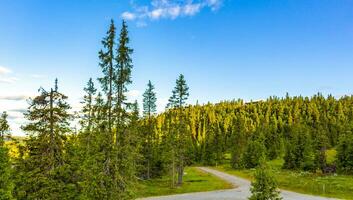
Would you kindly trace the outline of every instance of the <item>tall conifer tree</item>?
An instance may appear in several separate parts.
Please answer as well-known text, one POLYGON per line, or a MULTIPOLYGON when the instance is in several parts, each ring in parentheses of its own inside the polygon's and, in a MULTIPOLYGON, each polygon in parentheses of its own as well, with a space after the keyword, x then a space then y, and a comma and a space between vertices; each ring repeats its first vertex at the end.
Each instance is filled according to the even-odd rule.
POLYGON ((184 113, 184 107, 189 96, 189 88, 186 83, 184 76, 181 73, 176 81, 176 85, 172 92, 172 96, 169 98, 169 102, 167 107, 177 110, 178 127, 176 132, 177 136, 175 137, 177 141, 175 142, 175 146, 177 161, 178 181, 178 185, 181 185, 183 181, 184 168, 186 156, 186 146, 188 138, 188 133, 186 133, 187 129, 187 125, 184 113))
POLYGON ((56 79, 54 87, 48 91, 42 88, 39 89, 40 94, 36 97, 29 100, 29 106, 28 111, 24 114, 29 123, 22 127, 23 130, 28 133, 28 137, 26 144, 28 155, 23 158, 19 164, 20 173, 23 175, 23 179, 21 183, 16 184, 17 189, 18 199, 58 199, 65 198, 66 193, 64 192, 66 185, 60 174, 62 172, 60 169, 64 164, 64 160, 63 156, 64 152, 64 142, 66 138, 66 134, 70 131, 69 125, 69 121, 72 117, 69 112, 70 106, 66 101, 68 97, 58 91, 58 84, 56 79))
POLYGON ((93 120, 93 111, 94 95, 95 95, 97 90, 94 86, 94 84, 92 78, 90 78, 88 82, 86 88, 85 86, 84 90, 86 93, 83 98, 83 103, 82 101, 83 106, 82 111, 83 115, 81 120, 81 124, 84 128, 85 129, 89 131, 87 132, 91 132, 93 120))
POLYGON ((117 117, 116 126, 117 124, 116 139, 116 144, 118 145, 119 135, 124 133, 124 124, 126 121, 126 107, 128 104, 126 101, 126 92, 128 91, 127 86, 132 83, 131 76, 131 72, 133 67, 132 63, 131 54, 133 53, 133 49, 128 46, 130 41, 128 34, 128 28, 125 21, 123 21, 118 44, 117 51, 117 55, 115 59, 117 64, 116 69, 116 77, 115 81, 116 89, 116 103, 115 110, 117 117))
POLYGON ((114 60, 115 57, 114 52, 115 40, 116 34, 116 30, 113 19, 111 22, 108 32, 107 30, 107 35, 102 41, 102 42, 104 49, 99 52, 99 57, 100 61, 99 65, 101 66, 104 76, 103 77, 98 79, 100 82, 103 90, 107 96, 107 103, 108 117, 107 115, 108 121, 108 128, 110 135, 112 132, 112 122, 113 118, 112 114, 113 102, 113 94, 115 90, 115 86, 114 82, 116 78, 116 66, 114 60))
POLYGON ((153 121, 152 117, 156 111, 156 94, 154 91, 154 87, 150 80, 147 85, 147 88, 143 95, 143 112, 146 122, 147 120, 146 129, 146 133, 145 137, 146 137, 144 141, 146 142, 144 153, 147 166, 146 167, 147 172, 146 175, 148 180, 151 176, 151 167, 153 160, 152 155, 153 157, 152 149, 153 151, 153 136, 154 138, 153 131, 154 133, 153 126, 153 121))

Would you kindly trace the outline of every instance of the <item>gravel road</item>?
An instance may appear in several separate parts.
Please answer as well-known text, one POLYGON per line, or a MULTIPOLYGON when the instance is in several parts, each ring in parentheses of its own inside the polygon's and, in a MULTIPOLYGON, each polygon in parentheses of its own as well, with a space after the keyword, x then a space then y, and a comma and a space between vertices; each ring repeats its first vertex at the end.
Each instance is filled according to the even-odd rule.
MULTIPOLYGON (((232 184, 236 189, 223 190, 207 192, 192 193, 176 195, 157 197, 144 198, 143 200, 246 200, 250 195, 250 182, 247 180, 231 175, 215 170, 205 167, 199 167, 200 170, 210 173, 232 184)), ((284 200, 326 200, 331 198, 318 197, 314 196, 301 194, 289 191, 281 190, 281 195, 284 200)))

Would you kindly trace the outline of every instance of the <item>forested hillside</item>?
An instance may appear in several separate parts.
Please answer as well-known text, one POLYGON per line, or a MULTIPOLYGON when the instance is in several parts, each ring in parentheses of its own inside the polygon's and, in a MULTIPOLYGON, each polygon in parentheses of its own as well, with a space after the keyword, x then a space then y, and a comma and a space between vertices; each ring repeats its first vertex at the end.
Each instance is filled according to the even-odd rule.
POLYGON ((229 160, 232 168, 256 168, 261 160, 285 159, 283 168, 291 170, 303 170, 325 174, 334 173, 353 174, 353 96, 346 96, 338 99, 331 96, 326 97, 320 94, 309 97, 271 97, 266 100, 254 102, 246 102, 242 100, 226 101, 214 104, 198 105, 188 105, 189 87, 185 78, 182 74, 178 76, 167 107, 163 113, 156 114, 156 88, 150 80, 143 96, 142 117, 137 102, 132 103, 127 100, 127 93, 132 82, 133 61, 131 57, 133 50, 129 45, 128 25, 123 21, 119 34, 113 20, 102 42, 102 48, 99 52, 99 65, 102 72, 101 77, 97 77, 100 87, 95 85, 95 78, 90 78, 83 89, 85 93, 82 104, 82 109, 78 115, 73 115, 70 111, 71 107, 67 102, 67 96, 60 91, 59 83, 57 79, 50 89, 40 88, 38 96, 28 100, 29 106, 24 115, 28 122, 21 128, 27 133, 27 137, 17 145, 16 155, 9 155, 5 142, 10 133, 6 112, 1 116, 0 127, 0 199, 134 199, 137 184, 142 180, 147 180, 166 175, 170 177, 170 187, 174 188, 183 184, 184 168, 190 165, 219 165, 229 160), (77 134, 69 126, 76 118, 80 123, 81 127, 77 134), (333 158, 327 159, 330 151, 333 158))
MULTIPOLYGON (((226 153, 231 153, 231 162, 234 167, 243 167, 252 168, 257 165, 260 157, 265 156, 268 160, 284 157, 285 161, 285 167, 289 168, 314 170, 321 169, 327 166, 324 155, 327 149, 338 148, 337 162, 340 171, 349 171, 348 160, 348 145, 347 137, 351 136, 353 111, 352 107, 353 99, 350 95, 336 100, 333 96, 324 97, 320 93, 311 97, 291 97, 287 95, 285 98, 271 97, 267 100, 245 103, 241 100, 229 101, 213 104, 188 106, 183 111, 187 121, 188 130, 190 137, 188 142, 189 162, 193 162, 214 165, 221 163, 225 157, 226 153)), ((156 134, 160 136, 168 135, 168 127, 172 127, 174 111, 170 110, 156 117, 156 134)))

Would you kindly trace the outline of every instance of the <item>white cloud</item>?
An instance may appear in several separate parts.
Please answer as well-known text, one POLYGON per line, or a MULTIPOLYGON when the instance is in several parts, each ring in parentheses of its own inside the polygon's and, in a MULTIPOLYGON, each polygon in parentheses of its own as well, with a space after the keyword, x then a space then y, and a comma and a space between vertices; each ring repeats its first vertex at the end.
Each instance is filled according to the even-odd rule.
POLYGON ((14 109, 9 109, 8 112, 14 112, 25 113, 27 110, 27 108, 16 108, 14 109))
POLYGON ((221 7, 222 1, 220 0, 207 0, 207 3, 210 8, 214 11, 218 9, 219 9, 220 5, 221 7))
POLYGON ((150 5, 145 6, 133 5, 133 12, 127 11, 122 13, 121 16, 123 19, 132 21, 137 19, 137 24, 141 25, 146 26, 145 20, 174 19, 180 17, 193 16, 198 13, 205 8, 209 8, 213 11, 217 10, 220 7, 223 0, 152 0, 150 5))
POLYGON ((23 113, 21 112, 17 112, 9 111, 7 112, 8 116, 8 119, 11 120, 19 120, 23 119, 23 113))
POLYGON ((37 74, 30 74, 30 77, 33 78, 38 79, 45 78, 45 75, 37 74))
POLYGON ((10 84, 14 83, 19 80, 18 78, 14 77, 0 77, 0 83, 6 83, 10 84))
POLYGON ((12 72, 11 70, 5 67, 1 66, 0 67, 0 75, 3 74, 8 74, 12 72))
POLYGON ((24 134, 20 128, 20 126, 24 124, 26 121, 24 118, 23 113, 27 110, 28 106, 28 102, 24 100, 28 98, 32 95, 20 94, 5 94, 7 95, 0 96, 0 112, 6 111, 9 114, 8 119, 12 132, 13 135, 24 135, 24 134))
POLYGON ((184 7, 184 11, 183 11, 185 15, 192 16, 199 12, 201 8, 201 4, 189 4, 185 6, 184 7))
POLYGON ((158 19, 164 15, 165 15, 165 9, 159 8, 154 10, 153 10, 148 14, 151 19, 158 19))
POLYGON ((8 95, 6 96, 0 96, 0 100, 4 100, 17 101, 25 100, 29 98, 31 96, 23 95, 8 95))
POLYGON ((136 26, 142 28, 142 27, 146 27, 147 25, 147 23, 142 21, 138 21, 140 22, 136 22, 136 26))
POLYGON ((123 12, 121 16, 122 16, 123 19, 128 20, 134 20, 136 17, 137 16, 133 13, 129 12, 123 12))
POLYGON ((141 92, 138 90, 131 90, 127 92, 126 95, 128 98, 136 98, 140 96, 141 92))
POLYGON ((15 77, 10 77, 7 75, 13 72, 8 68, 1 66, 0 67, 0 83, 6 83, 10 84, 16 82, 18 79, 15 77))
POLYGON ((173 19, 179 16, 181 11, 181 7, 179 6, 174 6, 176 7, 172 7, 169 9, 169 13, 171 17, 172 19, 173 17, 173 19))

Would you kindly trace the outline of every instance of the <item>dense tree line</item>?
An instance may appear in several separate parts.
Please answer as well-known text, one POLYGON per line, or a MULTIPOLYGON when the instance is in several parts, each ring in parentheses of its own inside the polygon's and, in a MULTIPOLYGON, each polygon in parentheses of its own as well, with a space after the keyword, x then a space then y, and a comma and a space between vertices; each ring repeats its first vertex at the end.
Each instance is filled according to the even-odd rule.
MULTIPOLYGON (((216 104, 212 104, 188 106, 183 109, 186 126, 185 130, 189 135, 183 142, 188 145, 185 150, 187 154, 185 160, 189 163, 201 163, 209 165, 216 165, 223 162, 230 153, 231 165, 235 168, 253 168, 259 165, 259 161, 263 158, 270 160, 283 158, 285 162, 283 167, 287 169, 314 171, 318 170, 335 172, 336 168, 339 172, 352 173, 352 163, 351 152, 353 146, 349 139, 352 135, 353 109, 353 96, 347 96, 337 99, 330 95, 326 97, 318 93, 312 97, 292 97, 288 95, 284 98, 272 97, 262 101, 245 103, 241 100, 223 102, 216 104), (326 163, 326 153, 327 149, 337 149, 337 163, 326 163)), ((172 121, 179 121, 174 114, 175 110, 168 110, 156 117, 156 133, 162 139, 170 134, 172 121)))

